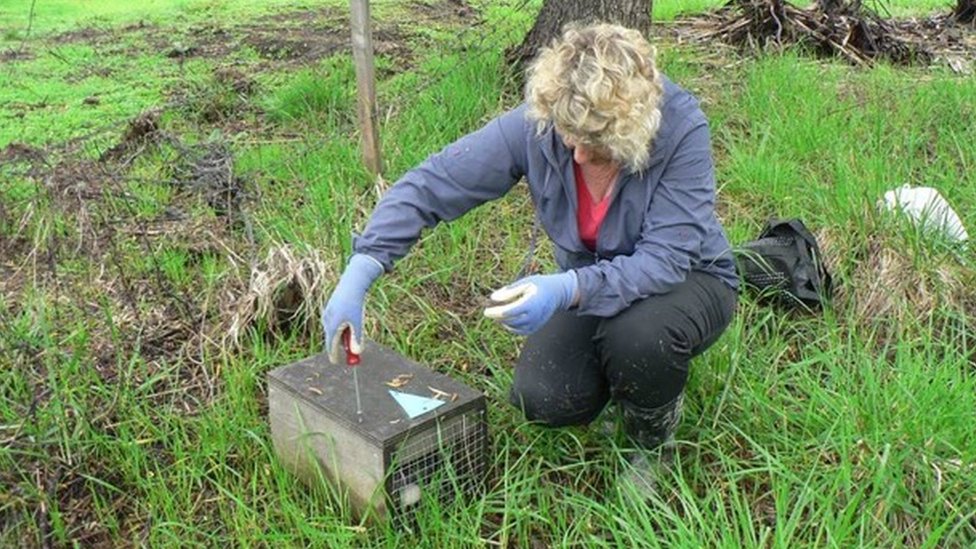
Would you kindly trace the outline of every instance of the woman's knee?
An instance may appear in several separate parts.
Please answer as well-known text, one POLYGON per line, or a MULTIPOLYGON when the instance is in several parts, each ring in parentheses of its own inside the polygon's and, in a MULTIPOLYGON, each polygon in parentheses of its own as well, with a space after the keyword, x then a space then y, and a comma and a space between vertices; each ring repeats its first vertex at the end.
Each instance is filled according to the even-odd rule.
POLYGON ((681 362, 687 360, 691 355, 689 340, 678 320, 669 321, 669 316, 664 315, 655 319, 612 319, 607 322, 601 337, 603 356, 608 358, 607 362, 651 363, 655 364, 681 362))
POLYGON ((571 425, 584 425, 592 421, 602 410, 609 398, 605 391, 562 391, 545 386, 514 383, 509 394, 509 400, 514 406, 522 411, 526 419, 550 427, 559 427, 571 425))
POLYGON ((682 392, 687 381, 691 353, 686 340, 680 332, 666 322, 653 321, 640 323, 628 322, 610 326, 602 338, 606 376, 614 399, 643 407, 655 407, 673 399, 682 392))
POLYGON ((713 275, 702 273, 691 273, 685 281, 666 294, 656 295, 637 302, 615 317, 608 319, 602 324, 598 334, 603 342, 604 350, 623 358, 630 357, 646 357, 658 360, 686 362, 712 345, 728 326, 735 307, 736 293, 713 275))

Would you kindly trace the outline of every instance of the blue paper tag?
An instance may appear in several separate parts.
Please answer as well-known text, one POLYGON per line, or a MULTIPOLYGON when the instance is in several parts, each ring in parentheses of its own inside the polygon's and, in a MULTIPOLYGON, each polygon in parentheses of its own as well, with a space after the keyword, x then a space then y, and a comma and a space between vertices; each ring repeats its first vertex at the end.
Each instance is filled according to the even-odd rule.
POLYGON ((390 395, 395 399, 411 420, 412 419, 431 411, 446 403, 440 400, 391 390, 389 390, 390 395))

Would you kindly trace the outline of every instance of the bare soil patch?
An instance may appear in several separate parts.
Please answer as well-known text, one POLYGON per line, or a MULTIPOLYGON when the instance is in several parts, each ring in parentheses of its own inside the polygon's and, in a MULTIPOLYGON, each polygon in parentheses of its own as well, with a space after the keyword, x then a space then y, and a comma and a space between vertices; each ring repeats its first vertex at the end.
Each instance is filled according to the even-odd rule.
POLYGON ((232 67, 219 67, 214 72, 214 78, 217 83, 228 87, 238 94, 245 96, 249 96, 255 91, 256 83, 253 78, 241 71, 232 67))
POLYGON ((44 150, 26 144, 15 142, 11 142, 2 150, 0 150, 0 163, 11 163, 25 162, 31 164, 40 164, 45 161, 47 154, 44 150))
POLYGON ((411 12, 422 18, 441 23, 470 23, 470 20, 477 17, 477 11, 464 0, 443 0, 431 1, 415 0, 409 4, 411 12))
MULTIPOLYGON (((193 57, 224 59, 245 48, 251 48, 272 67, 304 65, 350 49, 349 16, 347 10, 326 7, 290 11, 263 16, 240 24, 204 23, 196 24, 183 31, 140 23, 112 29, 87 27, 58 34, 46 40, 49 46, 81 43, 97 47, 102 46, 144 42, 145 46, 126 46, 134 56, 154 51, 178 62, 193 57)), ((415 1, 407 5, 410 21, 428 21, 444 26, 473 24, 478 12, 462 0, 442 0, 430 2, 415 1)), ((374 47, 378 55, 393 57, 397 67, 407 68, 413 59, 410 43, 416 35, 398 22, 375 21, 373 31, 374 47)))
POLYGON ((23 61, 28 61, 35 58, 34 54, 28 49, 24 47, 18 47, 16 48, 11 48, 0 51, 0 63, 4 62, 23 61))
POLYGON ((84 27, 79 29, 75 29, 57 34, 51 37, 49 41, 54 44, 67 44, 82 43, 92 45, 105 44, 114 40, 118 34, 110 28, 84 27))

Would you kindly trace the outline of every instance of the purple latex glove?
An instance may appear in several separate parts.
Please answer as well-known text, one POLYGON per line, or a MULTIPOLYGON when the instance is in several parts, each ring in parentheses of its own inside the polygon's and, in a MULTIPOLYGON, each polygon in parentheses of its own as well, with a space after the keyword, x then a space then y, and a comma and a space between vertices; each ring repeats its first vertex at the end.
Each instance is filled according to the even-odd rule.
POLYGON ((339 364, 342 350, 342 332, 347 328, 351 330, 349 346, 352 353, 357 355, 361 353, 363 348, 362 339, 363 305, 367 291, 375 280, 384 272, 383 266, 376 260, 366 254, 354 254, 350 260, 330 298, 322 312, 322 322, 325 335, 325 346, 332 364, 339 364))
POLYGON ((575 270, 549 275, 535 275, 524 278, 491 294, 491 300, 501 304, 484 309, 484 316, 501 321, 508 330, 520 335, 529 335, 542 327, 557 310, 566 310, 577 301, 578 282, 575 270))

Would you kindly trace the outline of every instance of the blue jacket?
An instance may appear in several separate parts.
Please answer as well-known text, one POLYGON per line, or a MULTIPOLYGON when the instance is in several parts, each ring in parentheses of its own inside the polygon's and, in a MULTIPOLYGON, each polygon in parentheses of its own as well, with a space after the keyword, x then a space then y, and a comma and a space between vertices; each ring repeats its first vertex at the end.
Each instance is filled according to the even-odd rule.
POLYGON ((715 182, 708 123, 695 97, 665 78, 661 127, 653 142, 649 165, 639 173, 622 168, 605 218, 600 227, 595 252, 588 250, 579 238, 576 214, 577 200, 571 151, 550 127, 539 135, 534 121, 527 119, 525 104, 504 114, 433 155, 416 168, 406 173, 380 200, 363 233, 354 238, 354 251, 374 257, 389 271, 419 238, 422 229, 456 218, 480 204, 505 195, 524 175, 542 226, 555 245, 556 261, 563 270, 576 269, 579 285, 578 313, 606 317, 615 315, 635 301, 651 295, 665 293, 684 280, 691 269, 711 273, 736 289, 738 282, 729 243, 715 215, 715 182))

